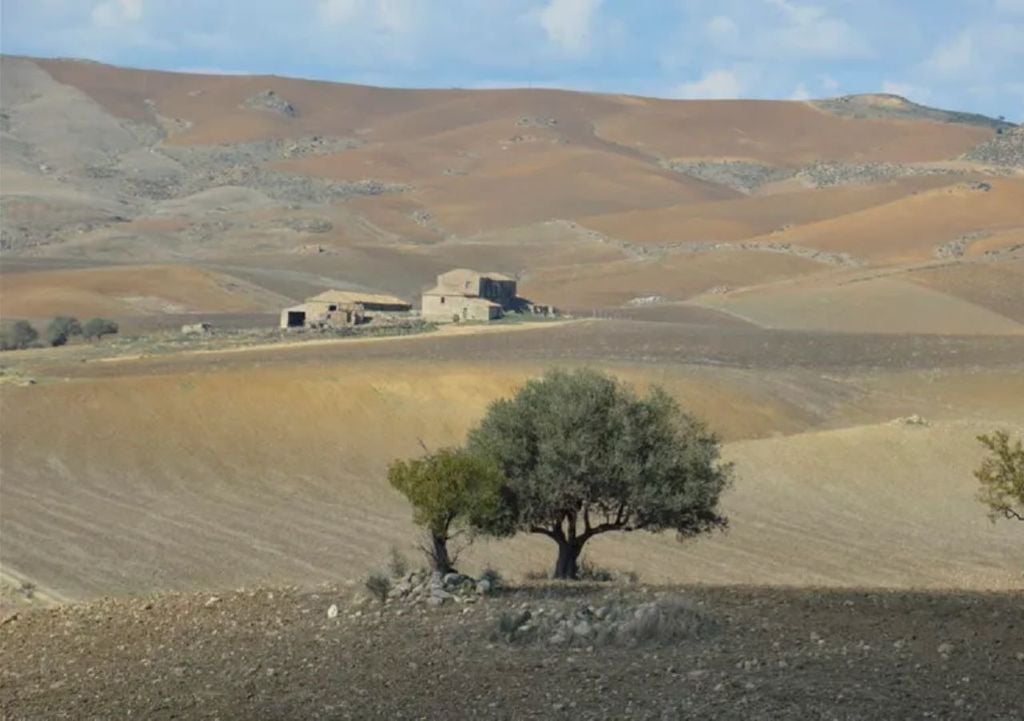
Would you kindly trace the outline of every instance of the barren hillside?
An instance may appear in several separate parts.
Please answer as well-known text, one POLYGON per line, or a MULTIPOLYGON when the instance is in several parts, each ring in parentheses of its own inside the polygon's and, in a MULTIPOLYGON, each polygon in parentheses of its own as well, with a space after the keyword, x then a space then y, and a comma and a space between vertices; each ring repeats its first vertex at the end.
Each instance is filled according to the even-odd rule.
MULTIPOLYGON (((97 285, 94 275, 63 267, 68 262, 200 265, 292 299, 332 284, 395 292, 414 298, 436 272, 452 265, 486 266, 520 276, 539 299, 578 309, 615 306, 646 296, 681 302, 712 289, 760 286, 816 273, 826 282, 836 264, 892 267, 943 259, 966 264, 985 261, 970 272, 980 278, 1006 276, 995 264, 1020 258, 1024 219, 1017 129, 998 121, 917 106, 890 95, 856 96, 818 102, 680 101, 550 90, 396 90, 284 78, 196 75, 126 69, 80 61, 2 58, 2 240, 6 259, 38 259, 41 265, 17 267, 21 271, 62 269, 61 293, 37 301, 53 277, 2 282, 11 265, 0 268, 0 313, 4 318, 96 307, 118 316, 144 318, 179 306, 210 315, 263 304, 196 295, 187 303, 126 304, 116 284, 97 285)), ((920 329, 943 331, 941 312, 920 329)), ((974 303, 978 296, 956 291, 961 303, 974 303)))

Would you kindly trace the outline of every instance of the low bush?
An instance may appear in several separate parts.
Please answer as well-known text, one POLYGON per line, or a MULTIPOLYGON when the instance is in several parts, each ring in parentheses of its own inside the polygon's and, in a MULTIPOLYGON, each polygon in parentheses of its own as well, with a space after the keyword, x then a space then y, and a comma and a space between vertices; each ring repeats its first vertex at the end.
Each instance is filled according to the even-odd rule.
POLYGON ((493 568, 494 567, 487 566, 481 572, 479 580, 487 581, 490 585, 492 590, 496 590, 503 585, 504 579, 500 572, 493 568))
POLYGON ((703 611, 680 599, 665 599, 637 607, 633 618, 616 627, 614 637, 607 640, 623 645, 672 644, 685 639, 706 637, 717 630, 718 624, 715 619, 703 611))
POLYGON ((379 572, 375 572, 368 575, 364 584, 367 591, 382 604, 386 602, 392 586, 391 579, 385 574, 379 572))
POLYGON ((392 577, 397 578, 405 577, 409 570, 409 565, 407 560, 396 547, 391 547, 388 563, 388 569, 392 577))

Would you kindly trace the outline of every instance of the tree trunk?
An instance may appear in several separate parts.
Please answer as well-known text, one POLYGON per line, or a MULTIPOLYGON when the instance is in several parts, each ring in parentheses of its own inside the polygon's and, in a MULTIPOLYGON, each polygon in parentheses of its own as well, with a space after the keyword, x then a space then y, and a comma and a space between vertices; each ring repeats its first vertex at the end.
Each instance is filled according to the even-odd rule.
POLYGON ((582 548, 582 544, 571 541, 558 541, 558 555, 554 572, 553 578, 564 580, 576 580, 578 573, 578 561, 582 548))
POLYGON ((431 546, 428 554, 433 570, 443 575, 454 571, 447 547, 447 538, 431 533, 430 536, 431 546))

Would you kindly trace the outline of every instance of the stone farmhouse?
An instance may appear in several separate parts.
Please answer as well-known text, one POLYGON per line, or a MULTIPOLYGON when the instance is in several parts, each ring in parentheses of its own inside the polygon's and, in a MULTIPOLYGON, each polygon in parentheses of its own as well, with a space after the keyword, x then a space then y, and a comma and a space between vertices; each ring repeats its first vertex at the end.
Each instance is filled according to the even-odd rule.
POLYGON ((304 303, 281 310, 280 325, 281 329, 335 327, 359 325, 369 321, 375 312, 408 312, 411 308, 411 304, 399 298, 389 295, 348 291, 329 290, 307 299, 304 303))
POLYGON ((437 276, 436 286, 424 292, 422 298, 422 316, 425 320, 439 322, 482 321, 486 322, 500 318, 507 312, 513 311, 549 315, 552 310, 545 306, 537 306, 517 296, 517 283, 514 278, 497 272, 480 272, 468 269, 455 269, 437 276))

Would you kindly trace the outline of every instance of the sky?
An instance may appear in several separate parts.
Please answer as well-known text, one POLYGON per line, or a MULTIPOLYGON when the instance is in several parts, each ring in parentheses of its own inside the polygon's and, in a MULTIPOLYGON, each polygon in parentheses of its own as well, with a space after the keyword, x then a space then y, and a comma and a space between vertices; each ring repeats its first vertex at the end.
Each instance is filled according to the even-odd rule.
POLYGON ((7 54, 85 58, 119 65, 191 72, 272 74, 398 87, 555 87, 681 98, 813 98, 864 92, 890 92, 926 104, 1024 121, 1024 0, 0 0, 0 49, 7 54))

